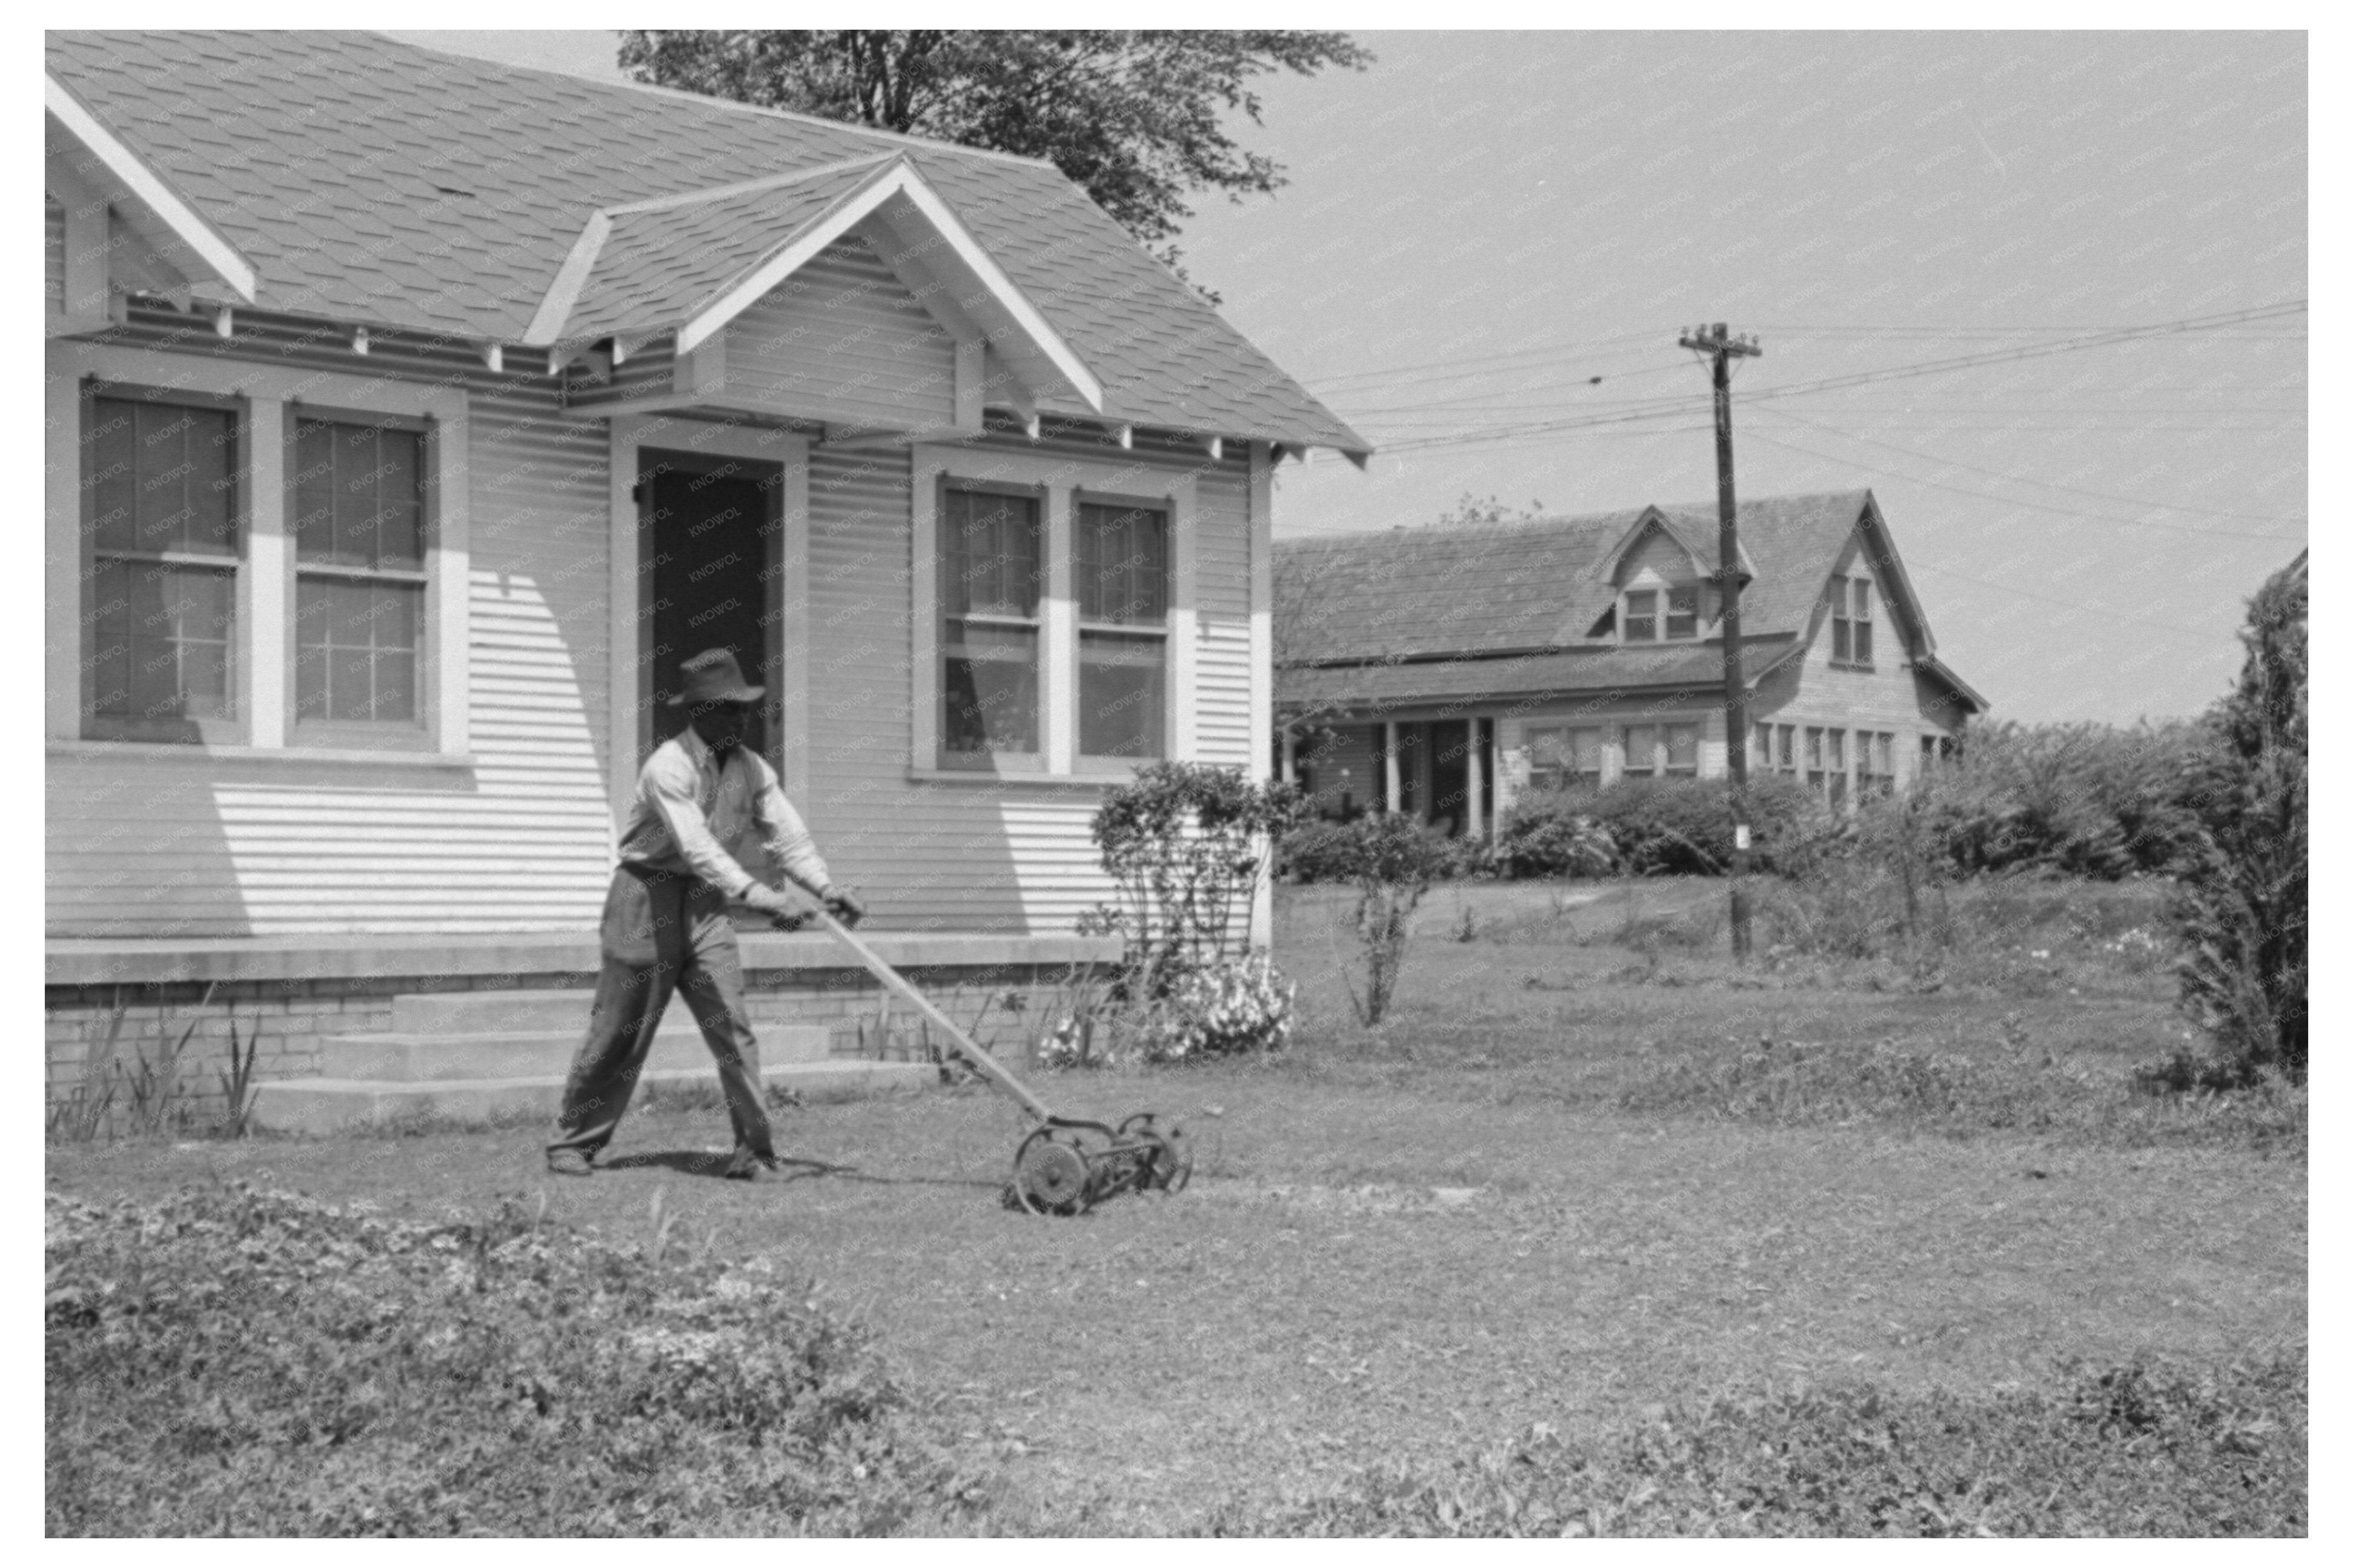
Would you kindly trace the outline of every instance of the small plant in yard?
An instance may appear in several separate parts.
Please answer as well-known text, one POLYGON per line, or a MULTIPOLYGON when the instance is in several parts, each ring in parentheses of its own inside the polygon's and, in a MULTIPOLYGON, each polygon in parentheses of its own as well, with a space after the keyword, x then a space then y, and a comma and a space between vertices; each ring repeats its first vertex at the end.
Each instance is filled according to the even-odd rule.
POLYGON ((49 1534, 540 1535, 924 1531, 968 1512, 978 1495, 863 1339, 765 1265, 715 1260, 713 1236, 688 1237, 656 1199, 639 1247, 555 1226, 512 1202, 484 1220, 408 1224, 232 1183, 103 1208, 51 1195, 47 1231, 47 1524, 49 1534))
POLYGON ((1416 911, 1430 885, 1454 864, 1456 851, 1451 841, 1402 815, 1377 814, 1352 822, 1348 861, 1357 893, 1351 918, 1366 967, 1362 991, 1343 971, 1351 1005, 1360 1024, 1377 1024, 1388 1010, 1405 953, 1413 933, 1416 911))
POLYGON ((1194 969, 1180 979, 1168 997, 1164 1026, 1145 1035, 1142 1054, 1146 1061, 1166 1062, 1270 1052, 1280 1049, 1290 1038, 1296 989, 1275 969, 1270 954, 1261 952, 1240 962, 1194 969))

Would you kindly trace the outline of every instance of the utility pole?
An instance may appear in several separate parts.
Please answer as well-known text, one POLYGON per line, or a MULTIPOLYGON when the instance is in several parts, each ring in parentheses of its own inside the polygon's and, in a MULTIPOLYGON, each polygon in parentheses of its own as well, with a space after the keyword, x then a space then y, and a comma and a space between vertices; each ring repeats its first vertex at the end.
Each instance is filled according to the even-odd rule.
POLYGON ((1729 364, 1733 358, 1761 355, 1761 346, 1753 335, 1732 336, 1724 323, 1687 330, 1679 340, 1681 346, 1709 355, 1712 364, 1719 509, 1719 565, 1715 578, 1720 592, 1723 637, 1726 763, 1735 827, 1730 896, 1731 945, 1736 959, 1746 960, 1751 950, 1750 916, 1746 883, 1749 868, 1750 830, 1746 794, 1747 726, 1740 639, 1739 599, 1747 579, 1739 564, 1729 389, 1729 364))

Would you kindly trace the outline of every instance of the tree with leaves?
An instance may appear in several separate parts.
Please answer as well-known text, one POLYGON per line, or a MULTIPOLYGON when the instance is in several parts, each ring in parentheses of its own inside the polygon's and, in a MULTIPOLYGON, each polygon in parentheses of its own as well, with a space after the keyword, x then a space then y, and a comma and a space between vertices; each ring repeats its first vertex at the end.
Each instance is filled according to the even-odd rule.
POLYGON ((1220 111, 1237 109, 1260 124, 1261 101, 1248 84, 1256 76, 1284 69, 1307 77, 1331 66, 1362 70, 1375 57, 1342 33, 1302 31, 629 30, 623 33, 618 66, 638 81, 1050 161, 1182 276, 1173 238, 1192 211, 1185 198, 1198 189, 1268 194, 1286 182, 1280 164, 1235 143, 1221 124, 1220 111))
POLYGON ((2238 684, 2206 718, 2216 742, 2208 758, 2193 770, 2189 794, 2200 822, 2200 842, 2179 875, 2175 916, 2186 949, 2179 971, 2183 1003, 2223 1052, 2224 1076, 2242 1081, 2264 1070, 2303 1080, 2308 1052, 2308 559, 2301 553, 2253 597, 2242 637, 2248 653, 2238 684))

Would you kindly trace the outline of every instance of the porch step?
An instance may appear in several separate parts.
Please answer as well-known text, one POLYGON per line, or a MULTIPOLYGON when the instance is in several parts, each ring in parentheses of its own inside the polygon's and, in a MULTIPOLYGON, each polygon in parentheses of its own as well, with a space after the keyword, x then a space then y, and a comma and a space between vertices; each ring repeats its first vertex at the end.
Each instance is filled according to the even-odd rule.
MULTIPOLYGON (((321 1043, 322 1074, 331 1079, 423 1083, 552 1076, 561 1082, 581 1044, 582 1029, 489 1031, 466 1033, 403 1031, 329 1037, 321 1043)), ((674 1074, 716 1080, 714 1064, 699 1029, 680 1005, 665 1017, 648 1057, 647 1075, 674 1074)), ((764 1073, 770 1076, 786 1065, 822 1065, 829 1060, 830 1031, 827 1026, 800 1024, 755 1027, 764 1073)))
MULTIPOLYGON (((554 1115, 565 1080, 560 1074, 414 1082, 324 1077, 264 1082, 257 1086, 252 1120, 264 1129, 316 1135, 413 1117, 432 1117, 469 1122, 514 1115, 554 1115)), ((881 1095, 916 1093, 938 1082, 937 1068, 924 1064, 847 1060, 764 1065, 764 1079, 770 1087, 788 1086, 810 1102, 845 1100, 881 1095)), ((638 1086, 717 1086, 708 1063, 697 1070, 648 1069, 638 1086)))

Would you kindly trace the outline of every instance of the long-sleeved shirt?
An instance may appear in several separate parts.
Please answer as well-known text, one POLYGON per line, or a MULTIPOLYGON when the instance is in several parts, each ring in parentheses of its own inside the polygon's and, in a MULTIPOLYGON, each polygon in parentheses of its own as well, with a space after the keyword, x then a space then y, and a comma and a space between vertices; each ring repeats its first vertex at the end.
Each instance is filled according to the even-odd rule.
POLYGON ((691 726, 656 748, 640 771, 636 795, 620 841, 621 862, 659 871, 691 874, 738 901, 757 883, 727 849, 754 825, 772 859, 786 875, 812 894, 821 895, 832 880, 805 826, 766 760, 743 746, 733 747, 723 762, 691 726))

